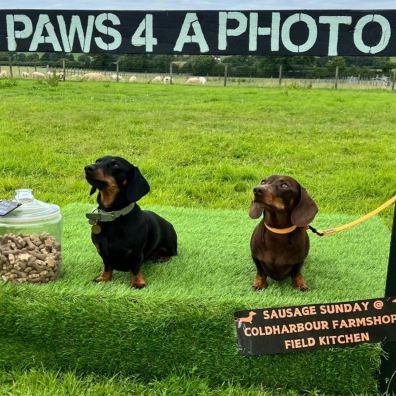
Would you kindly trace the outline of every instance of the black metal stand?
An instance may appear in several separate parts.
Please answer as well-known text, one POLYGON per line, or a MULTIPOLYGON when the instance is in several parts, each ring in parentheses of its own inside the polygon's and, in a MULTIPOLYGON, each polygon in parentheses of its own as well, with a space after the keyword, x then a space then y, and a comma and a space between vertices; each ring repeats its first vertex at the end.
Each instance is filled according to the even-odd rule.
MULTIPOLYGON (((383 350, 386 355, 381 357, 381 362, 379 386, 381 393, 389 395, 396 395, 396 342, 383 342, 383 350)), ((385 292, 385 297, 391 297, 396 296, 396 204, 395 206, 394 217, 392 229, 391 241, 389 259, 385 292)))

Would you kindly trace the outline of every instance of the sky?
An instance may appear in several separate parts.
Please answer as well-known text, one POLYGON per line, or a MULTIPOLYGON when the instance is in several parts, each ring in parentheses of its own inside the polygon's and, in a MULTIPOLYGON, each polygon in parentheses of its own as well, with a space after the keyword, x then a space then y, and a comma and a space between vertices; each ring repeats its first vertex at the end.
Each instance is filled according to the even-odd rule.
POLYGON ((201 0, 168 0, 164 1, 154 0, 145 0, 144 2, 135 0, 11 0, 0 0, 0 9, 78 9, 99 10, 103 9, 120 10, 223 10, 233 9, 236 10, 258 10, 305 9, 396 9, 396 0, 379 0, 375 1, 371 0, 324 0, 320 1, 316 0, 269 0, 265 1, 251 0, 219 0, 215 1, 201 0))

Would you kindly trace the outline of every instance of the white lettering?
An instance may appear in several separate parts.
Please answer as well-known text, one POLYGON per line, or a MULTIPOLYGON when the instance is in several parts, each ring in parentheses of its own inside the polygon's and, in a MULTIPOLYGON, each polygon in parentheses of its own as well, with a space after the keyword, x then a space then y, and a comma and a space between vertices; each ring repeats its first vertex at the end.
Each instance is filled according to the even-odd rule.
POLYGON ((113 41, 110 43, 105 43, 101 37, 95 37, 95 42, 98 47, 103 50, 113 50, 118 49, 122 42, 122 37, 119 31, 111 27, 106 26, 104 23, 106 21, 110 21, 114 25, 120 25, 120 20, 115 14, 111 13, 103 13, 98 15, 95 21, 95 27, 100 33, 105 34, 113 38, 113 41))
POLYGON ((358 21, 355 27, 354 36, 354 41, 356 48, 360 51, 364 53, 371 54, 375 54, 385 49, 389 42, 391 37, 391 29, 389 21, 384 17, 380 15, 376 14, 371 14, 363 17, 358 21), (377 45, 371 47, 365 44, 363 40, 363 30, 367 24, 373 22, 377 23, 381 26, 382 32, 381 37, 377 45))
POLYGON ((247 28, 247 17, 243 13, 239 12, 219 12, 219 20, 218 43, 218 50, 227 50, 227 36, 239 36, 245 32, 247 28), (227 29, 227 23, 228 19, 233 19, 238 21, 238 26, 233 29, 227 29))
POLYGON ((285 47, 291 52, 300 53, 305 52, 312 48, 316 41, 318 32, 316 22, 311 16, 301 13, 290 15, 287 19, 286 19, 282 27, 282 40, 285 47), (292 42, 290 36, 290 32, 291 28, 294 24, 299 22, 303 22, 307 25, 308 31, 308 37, 305 43, 301 45, 297 45, 292 42))
POLYGON ((61 46, 55 32, 54 26, 50 21, 49 15, 45 14, 40 14, 38 20, 29 50, 30 51, 37 51, 39 44, 47 43, 52 45, 55 52, 61 52, 62 50, 61 46), (45 29, 49 35, 45 36, 43 35, 45 29))
POLYGON ((173 51, 179 52, 183 51, 183 48, 186 43, 196 43, 199 45, 201 54, 209 51, 209 49, 200 24, 196 13, 187 13, 184 20, 180 33, 173 51), (189 35, 188 33, 191 27, 194 31, 194 35, 189 35))
POLYGON ((352 22, 352 17, 346 16, 321 16, 319 19, 319 23, 325 24, 329 24, 329 39, 328 52, 328 56, 337 56, 338 54, 339 27, 341 23, 342 24, 350 25, 352 22))
POLYGON ((82 52, 86 53, 90 52, 91 41, 92 37, 93 27, 95 18, 93 15, 89 15, 85 33, 81 22, 80 17, 76 15, 72 16, 68 34, 67 32, 66 25, 63 15, 58 15, 57 18, 61 35, 62 42, 63 44, 64 52, 72 52, 76 33, 77 33, 78 38, 82 52))
POLYGON ((7 33, 8 51, 17 51, 17 46, 16 39, 25 39, 32 35, 33 31, 32 23, 29 17, 22 15, 6 15, 7 33), (15 30, 15 23, 22 23, 24 26, 22 30, 15 30))

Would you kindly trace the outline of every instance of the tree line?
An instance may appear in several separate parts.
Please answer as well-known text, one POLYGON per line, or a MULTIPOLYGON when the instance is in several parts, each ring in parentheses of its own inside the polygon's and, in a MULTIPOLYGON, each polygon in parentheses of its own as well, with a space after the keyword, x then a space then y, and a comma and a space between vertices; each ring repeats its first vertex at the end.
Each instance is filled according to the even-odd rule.
POLYGON ((56 68, 62 68, 62 59, 64 59, 67 68, 93 69, 104 70, 115 70, 115 65, 118 61, 120 71, 158 73, 168 73, 172 62, 173 73, 182 73, 205 76, 223 76, 226 64, 229 77, 277 77, 279 72, 279 66, 282 65, 283 74, 288 77, 303 78, 320 78, 333 77, 338 65, 340 75, 362 77, 371 77, 381 75, 389 75, 393 69, 396 69, 396 59, 383 57, 309 57, 305 56, 283 57, 237 56, 227 56, 221 57, 201 55, 200 56, 172 55, 125 55, 119 56, 107 54, 73 54, 51 53, 12 53, 0 52, 0 65, 9 65, 11 59, 13 66, 30 66, 56 68))

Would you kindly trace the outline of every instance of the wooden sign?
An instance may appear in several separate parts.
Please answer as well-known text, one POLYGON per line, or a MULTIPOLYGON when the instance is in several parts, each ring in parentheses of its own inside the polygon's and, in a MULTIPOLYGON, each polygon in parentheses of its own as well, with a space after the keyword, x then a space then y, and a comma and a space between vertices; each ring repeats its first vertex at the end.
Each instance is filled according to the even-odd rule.
POLYGON ((372 343, 396 340, 396 297, 356 301, 300 306, 242 311, 235 313, 235 319, 240 351, 244 355, 255 355, 285 353, 323 348, 352 346, 362 343, 372 343))
POLYGON ((82 53, 178 54, 259 55, 287 56, 296 55, 325 56, 396 56, 396 10, 298 10, 276 11, 105 11, 71 10, 0 10, 0 51, 82 53))

